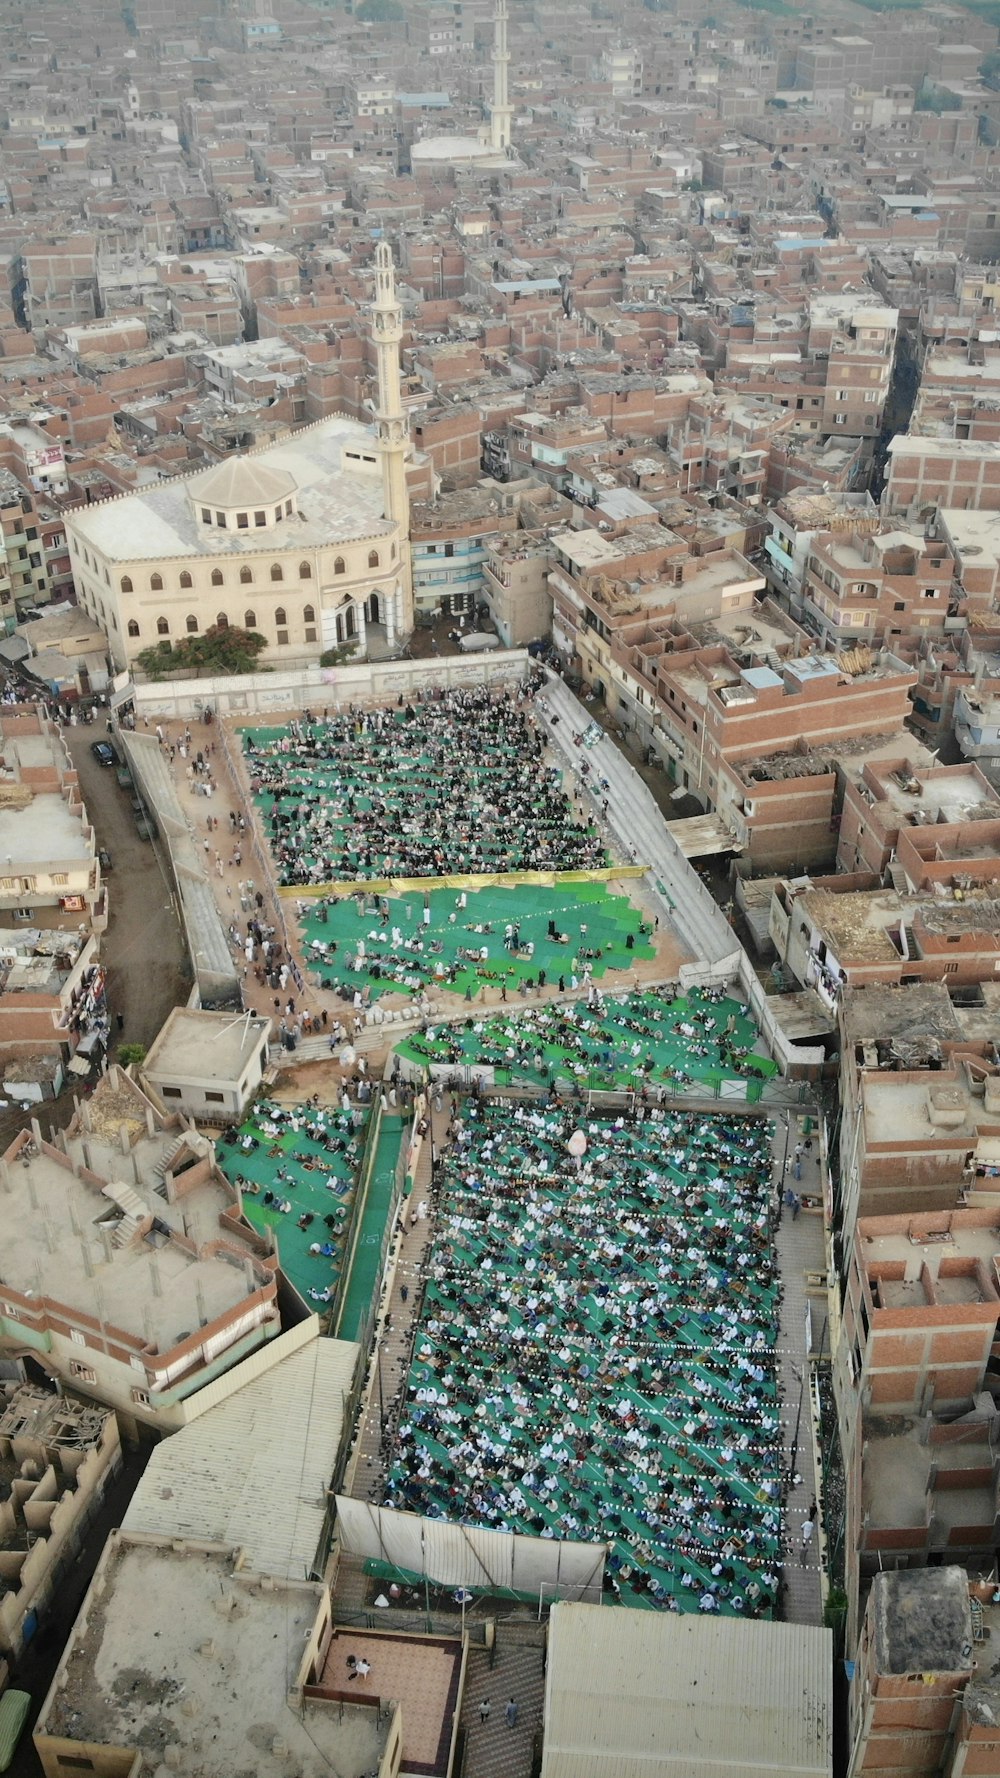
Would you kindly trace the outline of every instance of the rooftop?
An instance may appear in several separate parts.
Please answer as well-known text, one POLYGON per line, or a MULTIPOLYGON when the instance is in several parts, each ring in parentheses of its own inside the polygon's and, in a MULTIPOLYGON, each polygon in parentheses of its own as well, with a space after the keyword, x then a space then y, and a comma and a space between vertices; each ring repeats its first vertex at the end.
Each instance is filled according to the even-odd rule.
MULTIPOLYGON (((314 1575, 327 1519, 327 1492, 333 1477, 343 1430, 343 1409, 351 1388, 360 1349, 354 1342, 318 1337, 259 1376, 248 1377, 234 1393, 156 1446, 122 1522, 127 1532, 215 1542, 241 1548, 252 1570, 282 1579, 309 1579, 314 1575)), ((244 1365, 235 1372, 236 1381, 253 1367, 244 1365)))
MULTIPOLYGON (((300 547, 320 547, 338 541, 389 533, 394 527, 384 518, 382 481, 376 472, 345 463, 345 453, 352 452, 375 461, 376 449, 372 430, 340 415, 268 446, 251 460, 255 472, 268 471, 292 482, 297 490, 298 512, 267 531, 220 529, 199 523, 190 497, 200 477, 179 478, 154 484, 130 496, 74 510, 68 521, 70 527, 111 561, 127 562, 162 557, 245 554, 254 549, 271 555, 300 547)), ((236 458, 224 465, 227 476, 235 476, 246 460, 236 458)))
MULTIPOLYGON (((5 1231, 0 1267, 0 1282, 23 1294, 49 1297, 99 1321, 112 1323, 158 1351, 168 1349, 199 1327, 241 1304, 265 1275, 251 1256, 250 1234, 244 1248, 237 1233, 220 1228, 220 1217, 238 1213, 238 1194, 214 1168, 170 1203, 158 1172, 178 1138, 177 1128, 165 1128, 150 1136, 136 1109, 145 1101, 113 1071, 104 1077, 84 1110, 91 1126, 68 1142, 68 1156, 46 1143, 13 1165, 24 1139, 12 1143, 0 1189, 5 1231), (157 1225, 144 1237, 132 1232, 151 1216, 157 1225), (73 1163, 87 1168, 99 1183, 89 1183, 74 1170, 73 1163)), ((184 1140, 191 1154, 208 1158, 212 1144, 192 1135, 184 1140)))
POLYGON ((925 1672, 968 1672, 972 1666, 972 1627, 967 1575, 961 1567, 948 1566, 879 1573, 873 1580, 871 1597, 875 1626, 875 1657, 877 1669, 881 1674, 917 1676, 925 1672))
POLYGON ((82 1743, 140 1749, 151 1772, 170 1765, 196 1778, 232 1778, 235 1773, 253 1773, 256 1778, 285 1778, 291 1768, 299 1778, 359 1778, 380 1765, 392 1719, 381 1710, 349 1702, 334 1708, 298 1704, 305 1663, 326 1598, 320 1583, 282 1582, 240 1570, 236 1550, 135 1539, 113 1532, 34 1732, 82 1743))
POLYGON ((85 835, 81 813, 73 813, 60 793, 39 793, 16 811, 0 807, 0 856, 11 860, 14 870, 88 860, 93 857, 93 843, 85 835))
POLYGON ((781 1771, 826 1778, 832 1769, 832 1676, 830 1632, 808 1626, 730 1619, 715 1615, 608 1612, 594 1606, 562 1602, 552 1606, 545 1704, 545 1739, 541 1778, 595 1778, 614 1770, 615 1778, 639 1778, 655 1771, 657 1778, 691 1778, 692 1773, 719 1774, 737 1770, 747 1778, 772 1778, 781 1771))
POLYGON ((142 1066, 151 1079, 164 1075, 178 1075, 188 1079, 237 1081, 271 1029, 271 1021, 256 1016, 174 1007, 154 1041, 142 1066))

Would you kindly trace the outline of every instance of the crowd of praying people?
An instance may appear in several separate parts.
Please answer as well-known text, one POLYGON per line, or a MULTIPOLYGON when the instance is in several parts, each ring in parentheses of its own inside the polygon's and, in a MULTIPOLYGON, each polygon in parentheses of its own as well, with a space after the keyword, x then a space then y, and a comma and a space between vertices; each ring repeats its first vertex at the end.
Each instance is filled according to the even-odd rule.
POLYGON ((290 723, 280 734, 261 743, 249 732, 243 741, 252 785, 281 883, 306 885, 345 879, 421 878, 460 872, 498 873, 521 870, 569 870, 603 865, 607 858, 596 828, 584 813, 578 819, 561 787, 559 770, 544 763, 544 741, 529 712, 531 685, 511 689, 482 686, 431 692, 390 709, 354 709, 290 723))
POLYGON ((349 1105, 336 1108, 321 1106, 315 1098, 307 1104, 285 1105, 266 1099, 259 1100, 241 1125, 226 1128, 218 1156, 230 1182, 240 1189, 245 1213, 253 1224, 277 1228, 282 1266, 294 1283, 319 1307, 331 1301, 336 1293, 342 1244, 362 1151, 364 1112, 349 1105), (282 1226, 286 1220, 304 1239, 289 1239, 282 1226))
POLYGON ((723 1118, 646 1108, 576 1124, 574 1106, 501 1104, 472 1098, 452 1122, 440 1169, 436 1228, 386 1497, 387 1504, 426 1515, 549 1538, 608 1543, 607 1588, 633 1605, 770 1616, 778 1604, 785 1477, 775 1353, 780 1291, 772 1242, 770 1125, 753 1117, 723 1118))
POLYGON ((589 982, 585 998, 575 1003, 533 1006, 514 1019, 498 1015, 485 1019, 469 1017, 458 1025, 436 1025, 426 1020, 400 1046, 400 1055, 427 1066, 478 1066, 543 1082, 560 1077, 610 1087, 638 1088, 666 1083, 680 1086, 767 1075, 776 1071, 772 1060, 752 1053, 755 1032, 748 1004, 731 999, 724 988, 693 987, 684 994, 675 982, 617 996, 608 995, 589 982))

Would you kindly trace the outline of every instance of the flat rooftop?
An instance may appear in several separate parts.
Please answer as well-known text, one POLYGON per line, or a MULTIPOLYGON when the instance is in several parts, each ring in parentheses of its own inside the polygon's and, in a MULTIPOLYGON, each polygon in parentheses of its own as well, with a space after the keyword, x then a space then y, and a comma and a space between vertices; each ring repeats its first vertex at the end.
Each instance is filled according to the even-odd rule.
POLYGON ((358 1631, 335 1627, 319 1682, 321 1688, 342 1692, 350 1685, 360 1698, 390 1697, 401 1705, 403 1730, 402 1769, 435 1778, 445 1778, 450 1758, 455 1714, 458 1707, 462 1665, 461 1639, 358 1631), (370 1663, 372 1673, 358 1680, 349 1680, 348 1654, 370 1663))
POLYGON ((992 1125, 996 1117, 986 1115, 984 1100, 974 1098, 963 1083, 953 1081, 939 1072, 913 1077, 889 1071, 884 1073, 866 1072, 862 1078, 866 1144, 927 1141, 936 1145, 948 1141, 975 1140, 979 1120, 992 1125), (943 1126, 931 1121, 928 1091, 947 1096, 947 1103, 956 1121, 943 1126))
POLYGON ((889 1675, 969 1671, 972 1666, 972 1629, 967 1574, 957 1566, 928 1568, 879 1573, 871 1583, 875 1626, 875 1658, 878 1672, 889 1675))
POLYGON ((827 889, 812 889, 797 898, 796 906, 809 916, 833 948, 838 962, 899 962, 900 953, 889 936, 889 929, 898 925, 900 916, 900 899, 895 890, 857 891, 843 895, 827 889))
POLYGON ((303 1658, 326 1595, 321 1583, 285 1583, 236 1570, 234 1550, 135 1542, 115 1532, 99 1571, 100 1589, 92 1587, 36 1727, 36 1734, 64 1737, 72 1741, 141 1749, 150 1770, 163 1769, 170 1748, 180 1771, 204 1778, 233 1778, 234 1773, 253 1773, 255 1778, 329 1778, 362 1778, 380 1765, 392 1719, 369 1705, 296 1707, 290 1698, 300 1680, 303 1658))
POLYGON ((154 1041, 143 1066, 151 1078, 161 1074, 182 1076, 189 1079, 237 1081, 271 1028, 271 1020, 258 1017, 206 1011, 178 1007, 173 1009, 154 1041))
POLYGON ((938 517, 944 536, 963 563, 972 568, 988 567, 1000 561, 1000 513, 959 508, 938 508, 938 517))
POLYGON ((187 490, 192 476, 157 483, 128 497, 73 509, 72 526, 108 559, 123 562, 164 557, 244 555, 253 551, 271 556, 300 547, 321 547, 337 541, 386 533, 393 528, 383 515, 382 483, 379 474, 345 467, 344 454, 348 449, 374 457, 376 446, 371 429, 340 415, 289 437, 245 459, 261 469, 285 472, 296 484, 298 513, 263 531, 220 529, 201 524, 187 490))
POLYGON ((882 795, 873 812, 877 815, 879 807, 885 807, 904 818, 923 812, 931 816, 935 822, 952 825, 1000 818, 1000 796, 973 764, 913 769, 904 757, 891 768, 888 761, 875 772, 882 795))
POLYGON ((92 845, 85 837, 81 815, 72 813, 62 796, 56 792, 36 794, 25 806, 14 811, 0 808, 0 856, 12 859, 14 869, 85 861, 93 856, 92 845))
MULTIPOLYGON (((252 1263, 250 1245, 241 1253, 239 1235, 220 1229, 220 1216, 237 1211, 239 1194, 216 1172, 172 1204, 156 1189, 162 1182, 156 1169, 177 1139, 176 1128, 138 1139, 125 1154, 119 1130, 136 1114, 122 1093, 123 1126, 88 1132, 68 1144, 71 1158, 97 1175, 107 1186, 85 1182, 45 1143, 25 1166, 9 1149, 4 1178, 0 1183, 0 1211, 4 1226, 0 1280, 19 1292, 43 1294, 142 1339, 155 1350, 169 1349, 188 1333, 239 1305, 258 1284, 249 1280, 245 1267, 252 1263), (151 1214, 160 1226, 147 1237, 129 1239, 126 1204, 138 1223, 151 1214), (209 1251, 212 1242, 227 1241, 230 1257, 209 1251), (125 1239, 116 1245, 115 1233, 123 1222, 125 1239), (179 1243, 187 1237, 197 1251, 179 1243)), ((206 1154, 211 1146, 194 1136, 192 1146, 206 1154)))
MULTIPOLYGON (((949 1303, 982 1301, 986 1300, 975 1286, 973 1277, 968 1271, 955 1278, 939 1275, 941 1261, 964 1260, 978 1261, 990 1270, 1000 1247, 1000 1222, 982 1224, 971 1219, 981 1213, 955 1211, 946 1215, 916 1214, 909 1218, 862 1218, 858 1225, 865 1265, 870 1269, 882 1262, 914 1261, 918 1254, 934 1280, 939 1297, 949 1303), (905 1226, 894 1230, 880 1230, 879 1225, 890 1220, 905 1226)), ((902 1300, 897 1303, 884 1302, 886 1307, 910 1306, 902 1300)), ((880 1293, 885 1301, 884 1281, 880 1281, 880 1293)))

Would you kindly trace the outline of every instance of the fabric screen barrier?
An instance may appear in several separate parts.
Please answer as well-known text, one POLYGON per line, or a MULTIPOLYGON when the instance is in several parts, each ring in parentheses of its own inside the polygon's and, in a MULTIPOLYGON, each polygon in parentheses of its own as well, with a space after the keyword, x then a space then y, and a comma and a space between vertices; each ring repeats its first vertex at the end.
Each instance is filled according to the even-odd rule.
POLYGON ((364 1559, 379 1561, 448 1588, 517 1593, 537 1599, 543 1587, 547 1604, 554 1598, 601 1604, 606 1545, 539 1538, 449 1523, 337 1495, 336 1500, 340 1539, 345 1550, 364 1559))
POLYGON ((568 872, 525 871, 496 874, 471 874, 402 879, 341 879, 329 882, 280 885, 279 892, 284 899, 343 898, 358 894, 387 896, 420 895, 434 891, 452 889, 472 891, 484 888, 529 885, 552 888, 558 884, 578 882, 603 882, 642 878, 646 873, 647 866, 617 864, 568 872))

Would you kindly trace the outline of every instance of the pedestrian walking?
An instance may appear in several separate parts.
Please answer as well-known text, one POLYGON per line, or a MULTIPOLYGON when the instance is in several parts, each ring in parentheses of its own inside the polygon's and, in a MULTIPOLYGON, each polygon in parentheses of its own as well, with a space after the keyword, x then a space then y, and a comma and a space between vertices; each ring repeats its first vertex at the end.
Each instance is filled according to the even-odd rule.
POLYGON ((118 1031, 120 1032, 124 1029, 125 1019, 123 1014, 120 1012, 116 1014, 116 1022, 118 1031))
POLYGON ((815 1522, 812 1517, 807 1517, 803 1523, 800 1534, 800 1565, 805 1566, 815 1527, 815 1522))
POLYGON ((793 1193, 791 1209, 793 1223, 797 1218, 801 1209, 801 1198, 797 1193, 793 1193))
POLYGON ((485 1724, 489 1718, 491 1710, 491 1700, 488 1698, 482 1700, 479 1706, 479 1713, 481 1724, 485 1724))
POLYGON ((508 1727, 512 1728, 516 1727, 518 1716, 518 1706, 514 1698, 510 1698, 505 1707, 505 1720, 508 1727))

